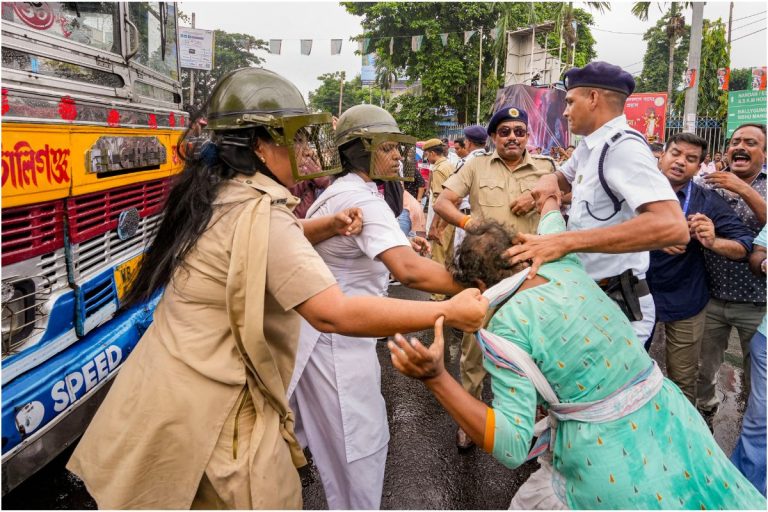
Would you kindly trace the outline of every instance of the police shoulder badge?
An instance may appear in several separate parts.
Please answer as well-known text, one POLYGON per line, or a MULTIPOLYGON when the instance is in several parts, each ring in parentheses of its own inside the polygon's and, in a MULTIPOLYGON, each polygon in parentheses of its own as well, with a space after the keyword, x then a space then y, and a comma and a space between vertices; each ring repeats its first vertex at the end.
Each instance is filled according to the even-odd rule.
POLYGON ((520 113, 517 108, 510 108, 508 111, 508 115, 511 117, 515 118, 519 117, 520 113))

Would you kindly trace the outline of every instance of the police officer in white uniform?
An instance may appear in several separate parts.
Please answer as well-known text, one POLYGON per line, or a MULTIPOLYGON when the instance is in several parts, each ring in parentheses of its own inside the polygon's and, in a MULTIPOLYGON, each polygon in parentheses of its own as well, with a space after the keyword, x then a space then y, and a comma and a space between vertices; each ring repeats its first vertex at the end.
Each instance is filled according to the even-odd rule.
MULTIPOLYGON (((379 509, 380 505, 389 436, 386 407, 381 392, 381 372, 376 351, 376 339, 321 333, 306 322, 302 322, 295 368, 287 393, 297 417, 297 435, 302 443, 309 446, 322 481, 329 509, 379 509)), ((347 110, 337 121, 335 143, 339 148, 343 171, 313 204, 306 215, 308 219, 354 206, 362 211, 364 227, 360 234, 352 237, 334 237, 314 246, 328 266, 344 292, 353 296, 381 296, 386 292, 390 272, 404 285, 425 291, 455 295, 463 289, 443 266, 415 253, 373 180, 399 180, 415 174, 415 163, 406 147, 414 148, 416 139, 402 134, 392 116, 385 110, 373 105, 358 105, 347 110)))
MULTIPOLYGON (((485 128, 479 125, 472 125, 464 128, 463 133, 465 137, 464 141, 467 153, 459 162, 455 172, 457 172, 468 162, 477 156, 486 154, 485 148, 488 136, 485 128)), ((458 207, 462 214, 467 215, 471 214, 469 195, 462 198, 458 207)), ((465 235, 465 231, 459 227, 456 227, 454 235, 454 243, 453 245, 455 250, 459 247, 463 240, 465 235)))
POLYGON ((557 259, 571 252, 577 252, 587 271, 619 305, 627 316, 641 342, 645 342, 653 330, 655 315, 654 303, 644 279, 649 265, 649 250, 687 244, 689 237, 687 225, 679 203, 668 181, 658 170, 657 163, 642 135, 629 127, 623 111, 626 99, 634 91, 635 83, 631 75, 615 65, 597 61, 580 68, 573 68, 565 74, 565 85, 567 90, 565 116, 573 133, 584 137, 570 158, 555 175, 542 177, 533 193, 541 201, 551 195, 572 191, 573 197, 567 232, 554 235, 522 235, 526 242, 507 251, 513 263, 531 259, 534 274, 540 264, 557 259))

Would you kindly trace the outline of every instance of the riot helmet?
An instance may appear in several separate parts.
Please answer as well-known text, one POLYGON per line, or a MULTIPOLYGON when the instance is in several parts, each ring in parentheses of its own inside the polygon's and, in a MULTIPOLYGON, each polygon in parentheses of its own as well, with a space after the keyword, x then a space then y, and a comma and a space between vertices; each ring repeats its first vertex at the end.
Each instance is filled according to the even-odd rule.
POLYGON ((258 68, 241 68, 227 74, 219 80, 211 94, 207 110, 207 129, 212 132, 212 139, 219 149, 219 157, 236 170, 249 167, 254 157, 253 150, 255 128, 267 132, 275 144, 288 148, 294 180, 298 181, 337 173, 341 171, 340 159, 333 143, 333 130, 330 113, 310 114, 301 94, 294 84, 274 72, 258 68))
POLYGON ((415 179, 416 165, 415 156, 416 138, 403 134, 391 114, 378 106, 370 105, 358 105, 352 107, 343 113, 336 124, 336 132, 335 143, 342 155, 342 159, 348 161, 357 169, 366 170, 372 179, 383 180, 400 180, 411 181, 415 179))

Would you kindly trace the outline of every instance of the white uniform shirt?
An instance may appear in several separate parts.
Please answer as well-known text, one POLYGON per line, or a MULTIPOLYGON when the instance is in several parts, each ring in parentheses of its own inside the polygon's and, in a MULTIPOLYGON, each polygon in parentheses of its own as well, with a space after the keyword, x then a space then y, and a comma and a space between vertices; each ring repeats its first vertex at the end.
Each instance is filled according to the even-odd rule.
POLYGON ((456 150, 449 150, 445 156, 454 167, 454 168, 458 165, 461 160, 461 159, 455 151, 456 150))
POLYGON ((376 183, 366 182, 356 174, 350 173, 335 180, 324 193, 328 198, 311 217, 334 214, 347 208, 358 207, 362 210, 364 226, 362 231, 359 235, 348 237, 335 236, 314 246, 334 275, 343 292, 348 295, 382 296, 388 287, 389 271, 377 256, 388 249, 399 246, 410 247, 410 243, 402 231, 393 213, 378 190, 376 183), (343 184, 355 188, 337 194, 333 194, 343 184))
MULTIPOLYGON (((460 163, 457 167, 456 172, 464 165, 476 156, 485 154, 485 149, 475 149, 462 159, 461 158, 460 163)), ((461 202, 458 209, 470 209, 469 196, 468 194, 467 196, 463 197, 461 202)))
MULTIPOLYGON (((394 247, 411 245, 374 182, 366 182, 356 174, 349 174, 336 179, 315 202, 308 212, 307 218, 333 214, 346 208, 359 207, 362 211, 364 225, 361 234, 349 237, 335 236, 314 246, 333 274, 342 290, 348 296, 380 296, 387 290, 389 271, 378 255, 394 247)), ((380 369, 376 352, 376 339, 355 337, 318 331, 302 318, 298 350, 294 372, 286 394, 291 396, 317 343, 331 344, 338 397, 328 396, 327 400, 332 403, 338 400, 347 462, 352 462, 376 452, 388 443, 389 435, 385 403, 380 393, 380 369)), ((315 366, 330 363, 319 358, 315 362, 315 366)))
MULTIPOLYGON (((569 160, 562 165, 561 171, 572 186, 573 198, 568 223, 569 232, 617 225, 635 217, 640 206, 648 203, 667 200, 678 201, 667 179, 658 168, 657 162, 647 145, 636 136, 624 134, 613 144, 609 139, 618 132, 630 129, 625 116, 621 115, 611 120, 591 134, 583 138, 569 160), (606 142, 611 146, 605 157, 603 171, 608 186, 621 203, 621 210, 610 218, 614 210, 613 204, 598 179, 598 164, 601 153, 606 142)), ((625 254, 578 253, 589 275, 596 280, 617 275, 629 268, 640 278, 644 278, 649 265, 649 253, 645 251, 625 254)))

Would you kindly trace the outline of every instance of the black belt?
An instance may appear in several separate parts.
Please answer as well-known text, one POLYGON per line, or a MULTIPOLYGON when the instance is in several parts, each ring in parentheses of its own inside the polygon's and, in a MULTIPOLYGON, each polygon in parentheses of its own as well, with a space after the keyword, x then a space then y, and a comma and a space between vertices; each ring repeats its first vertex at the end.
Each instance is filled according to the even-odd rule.
MULTIPOLYGON (((634 286, 635 291, 638 297, 642 297, 651 294, 646 280, 641 278, 634 286)), ((598 286, 605 291, 605 290, 614 284, 619 278, 619 276, 610 277, 601 279, 597 281, 598 286)))
POLYGON ((460 212, 465 215, 470 215, 471 212, 469 208, 462 208, 464 209, 460 209, 460 212))

